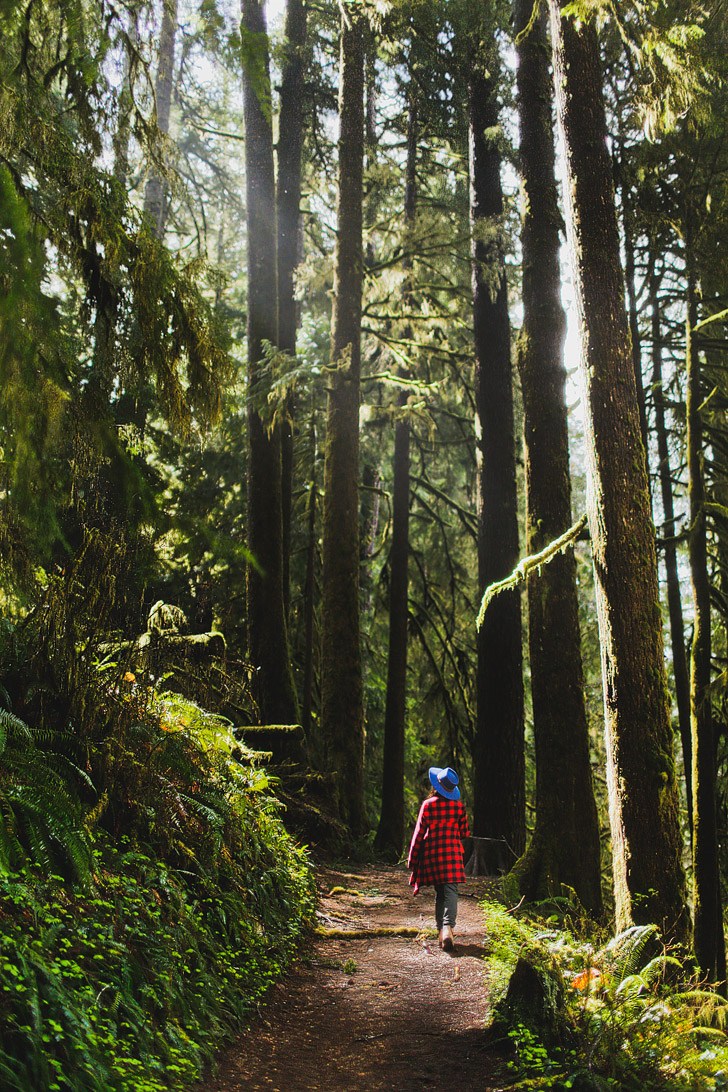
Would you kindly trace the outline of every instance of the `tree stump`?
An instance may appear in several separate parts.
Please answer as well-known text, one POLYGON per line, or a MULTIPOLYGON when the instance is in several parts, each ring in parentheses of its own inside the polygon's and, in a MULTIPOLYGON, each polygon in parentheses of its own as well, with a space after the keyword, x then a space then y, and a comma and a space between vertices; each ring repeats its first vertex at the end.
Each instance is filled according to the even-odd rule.
POLYGON ((546 951, 531 946, 528 952, 519 957, 510 979, 505 997, 498 1008, 509 1026, 521 1023, 535 1031, 544 1042, 557 1042, 564 1037, 564 1002, 565 986, 559 967, 546 951))

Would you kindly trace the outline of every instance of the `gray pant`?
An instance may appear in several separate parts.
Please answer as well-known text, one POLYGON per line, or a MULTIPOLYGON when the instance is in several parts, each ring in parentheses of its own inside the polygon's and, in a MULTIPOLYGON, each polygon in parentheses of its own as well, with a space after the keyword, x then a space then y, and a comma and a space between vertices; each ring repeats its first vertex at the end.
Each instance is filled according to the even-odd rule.
POLYGON ((455 927, 458 907, 458 888, 456 883, 435 884, 435 912, 436 924, 438 931, 445 926, 455 927))

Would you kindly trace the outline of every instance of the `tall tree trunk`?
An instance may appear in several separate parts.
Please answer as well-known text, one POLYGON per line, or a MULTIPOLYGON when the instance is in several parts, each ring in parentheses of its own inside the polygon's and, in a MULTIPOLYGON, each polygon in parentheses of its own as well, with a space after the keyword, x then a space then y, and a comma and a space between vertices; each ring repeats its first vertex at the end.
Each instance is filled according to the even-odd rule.
MULTIPOLYGON (((169 135, 172 94, 174 78, 174 56, 177 25, 177 0, 163 0, 162 22, 160 30, 158 64, 155 86, 156 122, 159 132, 165 135, 169 135)), ((150 219, 155 236, 159 239, 163 238, 166 215, 166 205, 167 189, 164 178, 153 168, 146 182, 144 202, 144 212, 150 219)))
POLYGON ((683 759, 689 828, 692 838, 692 752, 690 702, 690 686, 687 662, 680 584, 678 569, 673 491, 666 417, 666 402, 663 384, 661 319, 657 277, 653 273, 649 282, 652 346, 652 374, 651 378, 659 465, 658 470, 663 516, 664 558, 676 704, 683 759))
POLYGON ((649 488, 648 428, 646 404, 642 372, 642 362, 641 339, 639 325, 635 262, 634 217, 631 194, 628 180, 623 177, 621 181, 621 193, 622 225, 625 249, 625 279, 627 291, 628 311, 628 319, 641 434, 645 454, 649 488))
MULTIPOLYGON (((569 527, 572 519, 567 416, 563 351, 566 323, 560 295, 560 222, 555 175, 549 47, 544 18, 537 19, 518 45, 518 79, 523 220, 522 233, 523 300, 524 314, 517 355, 524 404, 528 553, 537 553, 569 527)), ((592 780, 582 666, 574 553, 570 548, 528 581, 530 668, 536 762, 536 814, 534 834, 525 855, 516 863, 509 879, 529 901, 561 893, 561 883, 572 887, 587 910, 598 915, 602 908, 599 825, 592 780)), ((532 0, 515 0, 515 33, 527 28, 532 13, 532 0)))
POLYGON ((592 22, 575 23, 560 13, 567 0, 550 0, 557 112, 566 158, 567 227, 582 350, 580 361, 586 423, 589 483, 588 508, 593 552, 605 706, 605 727, 617 929, 634 922, 657 922, 667 938, 688 939, 690 926, 681 856, 678 789, 673 758, 668 694, 664 663, 655 544, 625 306, 613 188, 607 148, 600 58, 596 31, 592 22))
POLYGON ((380 532, 380 524, 382 481, 379 466, 373 461, 366 460, 362 468, 360 496, 360 613, 365 622, 370 620, 374 612, 374 594, 373 559, 377 551, 377 544, 380 532))
MULTIPOLYGON (((306 39, 307 13, 306 0, 288 0, 286 17, 284 55, 280 89, 279 132, 277 146, 278 174, 277 178, 278 348, 295 357, 298 310, 295 294, 295 273, 299 260, 299 244, 301 181, 301 164, 304 128, 304 113, 303 109, 305 66, 303 53, 306 39)), ((292 395, 281 428, 283 560, 283 587, 285 614, 288 619, 290 600, 290 560, 293 460, 293 418, 294 408, 292 395)))
POLYGON ((291 669, 284 608, 281 498, 281 455, 280 428, 268 429, 259 412, 261 366, 264 360, 264 342, 277 343, 276 288, 276 221, 268 43, 263 0, 242 0, 242 30, 247 46, 248 61, 244 73, 244 108, 248 252, 248 298, 247 327, 248 377, 248 438, 249 450, 247 496, 248 546, 257 564, 248 565, 247 579, 248 640, 250 661, 256 673, 255 686, 262 723, 293 723, 299 719, 291 669))
MULTIPOLYGON (((378 149, 377 143, 376 120, 377 85, 376 77, 377 45, 371 28, 367 27, 365 33, 364 88, 365 104, 364 129, 365 165, 367 173, 370 173, 376 161, 378 149)), ((363 214, 366 240, 366 247, 364 255, 364 270, 372 268, 375 261, 373 226, 379 211, 377 197, 377 187, 372 187, 369 191, 363 214)))
MULTIPOLYGON (((495 76, 487 77, 471 65, 468 88, 472 249, 472 281, 476 370, 476 438, 478 462, 478 566, 480 590, 511 573, 518 559, 517 501, 510 331, 504 258, 500 244, 486 244, 482 227, 503 215, 499 149, 489 133, 499 126, 495 76)), ((505 839, 517 857, 525 847, 525 766, 520 593, 513 589, 495 599, 477 635, 477 718, 473 752, 474 773, 473 800, 474 835, 505 839)), ((485 861, 486 868, 495 870, 496 861, 485 861)))
POLYGON ((131 9, 128 16, 128 46, 125 51, 123 81, 119 96, 119 111, 117 128, 112 139, 114 151, 114 176, 123 187, 127 189, 130 170, 129 157, 129 149, 131 134, 132 115, 134 107, 133 83, 135 66, 132 60, 132 51, 137 49, 139 40, 138 13, 131 9))
MULTIPOLYGON (((97 293, 94 326, 93 368, 83 394, 83 404, 92 432, 98 433, 98 423, 105 420, 114 382, 114 367, 119 305, 119 292, 114 289, 110 278, 102 278, 97 293)), ((119 97, 118 123, 112 139, 114 151, 114 177, 124 191, 128 189, 129 160, 129 149, 134 101, 132 84, 133 74, 132 51, 138 45, 138 13, 129 11, 128 47, 125 52, 123 81, 119 97)))
MULTIPOLYGON (((374 612, 374 572, 373 559, 377 550, 380 525, 382 482, 379 450, 370 451, 361 470, 360 560, 360 624, 363 630, 369 630, 374 612)), ((376 74, 376 45, 372 28, 367 26, 364 33, 364 177, 372 177, 378 151, 375 126, 377 93, 376 74)), ((366 243, 364 251, 364 271, 372 269, 375 263, 374 234, 373 228, 380 210, 379 189, 375 186, 369 187, 363 205, 363 230, 366 243)), ((381 347, 375 347, 368 360, 368 367, 372 368, 381 353, 381 347)), ((363 649, 363 675, 366 680, 370 658, 363 649)), ((391 325, 387 319, 385 326, 391 325)))
MULTIPOLYGON (((389 598, 389 636, 384 735, 381 815, 374 846, 382 852, 387 852, 398 860, 403 849, 404 833, 404 778, 407 671, 410 437, 409 421, 404 417, 397 421, 395 432, 389 598)), ((408 254, 416 216, 417 119, 417 94, 414 82, 410 77, 410 90, 404 208, 404 229, 408 254)), ((408 256, 403 294, 403 310, 408 313, 413 306, 412 259, 408 256)), ((404 341, 412 340, 413 330, 408 323, 403 333, 404 341)), ((399 397, 399 407, 405 408, 408 394, 404 390, 399 397)))
POLYGON ((710 688, 711 674, 711 622, 710 581, 708 571, 703 440, 701 413, 702 394, 700 361, 693 334, 697 321, 696 285, 692 262, 690 228, 686 232, 687 290, 686 342, 686 403, 688 482, 690 517, 689 551, 694 613, 690 693, 692 737, 694 931, 695 954, 704 974, 714 981, 725 959, 719 880, 716 815, 716 756, 710 688))
POLYGON ((358 487, 361 307, 363 266, 362 241, 363 134, 364 124, 363 89, 364 48, 362 18, 355 8, 342 8, 339 108, 338 227, 334 273, 334 293, 324 475, 321 734, 328 769, 335 773, 338 813, 356 836, 368 828, 364 798, 364 735, 362 670, 359 617, 359 516, 358 487))
POLYGON ((312 715, 313 711, 315 627, 316 558, 317 544, 316 524, 318 483, 316 469, 318 452, 316 423, 311 421, 311 475, 307 507, 307 528, 308 532, 306 573, 303 593, 304 609, 304 659, 302 709, 302 725, 307 738, 312 740, 312 715))

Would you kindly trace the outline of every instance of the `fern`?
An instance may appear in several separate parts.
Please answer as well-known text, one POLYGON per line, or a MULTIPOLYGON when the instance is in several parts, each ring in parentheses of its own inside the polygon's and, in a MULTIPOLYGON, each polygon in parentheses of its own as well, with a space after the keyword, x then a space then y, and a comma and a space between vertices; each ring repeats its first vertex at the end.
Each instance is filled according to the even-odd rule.
POLYGON ((617 987, 614 995, 617 999, 622 998, 632 1000, 648 992, 648 984, 645 978, 639 974, 632 974, 622 978, 617 987))
POLYGON ((659 936, 659 928, 653 924, 633 926, 614 937, 607 947, 606 953, 611 963, 615 983, 619 984, 627 977, 637 974, 640 969, 645 952, 649 944, 659 936))
POLYGON ((89 777, 63 754, 48 753, 38 745, 41 738, 53 738, 53 733, 35 731, 13 713, 3 709, 0 714, 0 866, 6 870, 19 865, 25 855, 49 874, 59 867, 68 867, 77 879, 88 881, 91 871, 91 851, 84 826, 75 784, 84 783, 91 788, 89 777))
MULTIPOLYGON (((23 991, 0 994, 12 1003, 12 1037, 0 1043, 0 1087, 24 1091, 44 1087, 66 1087, 65 1075, 72 1073, 76 1092, 162 1092, 174 1071, 174 1087, 192 1083, 221 1037, 233 1032, 292 953, 295 940, 312 909, 313 889, 305 853, 290 842, 261 772, 240 762, 245 752, 234 739, 231 723, 181 699, 112 683, 107 672, 86 677, 72 714, 91 767, 89 773, 73 762, 74 733, 41 731, 11 714, 3 720, 3 749, 0 755, 0 895, 4 908, 16 906, 18 928, 4 915, 0 937, 0 988, 4 966, 16 969, 23 991), (81 876, 92 839, 100 866, 86 888, 64 883, 62 891, 43 878, 63 859, 67 874, 81 876), (31 880, 10 875, 29 858, 39 866, 31 880), (79 793, 89 802, 83 830, 79 793), (35 926, 27 929, 29 907, 35 926)), ((47 675, 33 673, 43 691, 40 708, 23 696, 40 723, 53 723, 48 711, 62 709, 47 675)), ((77 680, 83 673, 76 662, 71 673, 77 680)))
POLYGON ((15 741, 22 736, 28 742, 33 742, 33 737, 31 732, 27 725, 10 711, 6 709, 0 709, 0 756, 4 751, 8 740, 15 741))
POLYGON ((689 1006, 693 1011, 693 1021, 702 1030, 709 1027, 716 1028, 726 1032, 728 1028, 728 1002, 717 993, 706 990, 694 989, 681 994, 676 998, 681 1004, 689 1006))

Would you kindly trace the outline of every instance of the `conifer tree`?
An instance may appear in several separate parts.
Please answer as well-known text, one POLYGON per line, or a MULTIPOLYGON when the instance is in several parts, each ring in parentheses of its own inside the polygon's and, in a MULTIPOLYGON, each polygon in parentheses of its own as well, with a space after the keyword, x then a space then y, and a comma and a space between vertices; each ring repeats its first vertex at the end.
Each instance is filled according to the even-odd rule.
POLYGON ((700 408, 704 398, 699 354, 694 331, 697 324, 697 295, 694 263, 691 216, 688 211, 686 229, 687 296, 686 321, 686 395, 687 451, 690 515, 689 550, 694 613, 694 622, 690 664, 690 696, 692 741, 694 942, 696 956, 704 973, 713 981, 723 977, 725 970, 725 948, 720 891, 716 807, 716 751, 713 713, 710 694, 712 637, 711 630, 711 593, 708 565, 706 490, 703 463, 703 428, 700 408))
MULTIPOLYGON (((299 245, 302 155, 304 135, 305 48, 307 21, 307 6, 305 0, 288 0, 286 11, 284 58, 281 76, 276 191, 277 237, 278 345, 282 352, 295 356, 298 319, 298 306, 295 295, 295 271, 299 262, 299 245)), ((293 466, 293 401, 291 396, 281 426, 283 592, 286 620, 289 615, 290 593, 290 557, 293 466)))
POLYGON ((364 31, 362 14, 353 5, 341 4, 339 116, 340 120, 337 218, 338 226, 334 267, 334 296, 331 333, 331 360, 328 379, 324 481, 322 632, 321 735, 326 766, 336 777, 336 804, 340 815, 355 836, 362 834, 368 826, 364 798, 364 718, 359 616, 359 515, 358 482, 360 374, 363 257, 362 248, 362 198, 364 126, 364 31))
MULTIPOLYGON (((565 318, 560 296, 560 217, 556 186, 548 37, 543 16, 531 21, 531 0, 515 0, 515 27, 517 35, 522 201, 522 290, 524 314, 517 355, 523 397, 527 506, 527 552, 534 555, 563 533, 572 523, 564 355, 565 318)), ((599 826, 592 781, 579 630, 575 558, 571 548, 528 579, 530 670, 536 764, 536 819, 531 843, 508 877, 530 901, 560 892, 562 883, 573 889, 587 910, 597 915, 602 907, 599 826)))
MULTIPOLYGON (((177 30, 177 0, 163 0, 155 89, 156 129, 163 139, 169 135, 172 98, 174 79, 175 41, 177 30)), ((155 236, 159 239, 163 238, 166 212, 167 187, 164 179, 157 168, 153 166, 147 180, 144 198, 144 211, 150 220, 155 236)), ((160 153, 160 158, 164 160, 164 155, 160 153)))
POLYGON ((264 421, 266 345, 277 345, 276 238, 275 192, 268 39, 263 0, 243 0, 242 34, 246 60, 244 71, 244 106, 248 250, 247 327, 248 379, 248 481, 247 536, 253 560, 248 567, 247 592, 249 658, 255 675, 254 685, 262 723, 290 724, 298 721, 297 703, 291 670, 284 605, 281 489, 282 485, 280 424, 264 421))
POLYGON ((566 158, 567 227, 582 351, 580 361, 586 422, 589 481, 588 509, 594 564, 603 676, 608 781, 617 929, 635 922, 657 922, 666 937, 685 941, 690 933, 681 850, 677 789, 664 662, 655 547, 625 306, 613 188, 607 148, 600 54, 594 22, 585 18, 578 23, 563 12, 561 0, 550 0, 551 25, 557 110, 566 158))
MULTIPOLYGON (((489 44, 487 56, 469 49, 468 99, 469 116, 472 283, 476 372, 475 386, 478 487, 478 574, 480 590, 510 574, 518 559, 518 509, 515 466, 515 444, 510 327, 507 286, 499 220, 503 212, 500 151, 498 147, 499 115, 497 92, 498 57, 494 40, 489 44)), ((525 764, 520 592, 516 588, 498 597, 486 615, 477 637, 477 722, 473 747, 473 829, 476 836, 504 840, 518 857, 525 849, 525 764)), ((484 864, 495 872, 495 862, 484 864)))
MULTIPOLYGON (((410 427, 406 417, 407 389, 400 393, 398 404, 401 416, 396 420, 393 464, 392 507, 392 541, 390 555, 388 660, 384 732, 381 815, 374 846, 398 859, 402 853, 404 837, 404 795, 405 727, 407 690, 408 580, 410 479, 410 427)), ((417 197, 418 90, 411 73, 408 95, 407 155, 405 177, 404 214, 405 245, 410 246, 415 225, 417 197)), ((403 289, 403 308, 406 314, 413 308, 413 259, 408 255, 405 260, 406 274, 403 289)), ((412 324, 406 323, 403 335, 404 341, 412 341, 412 324)))

